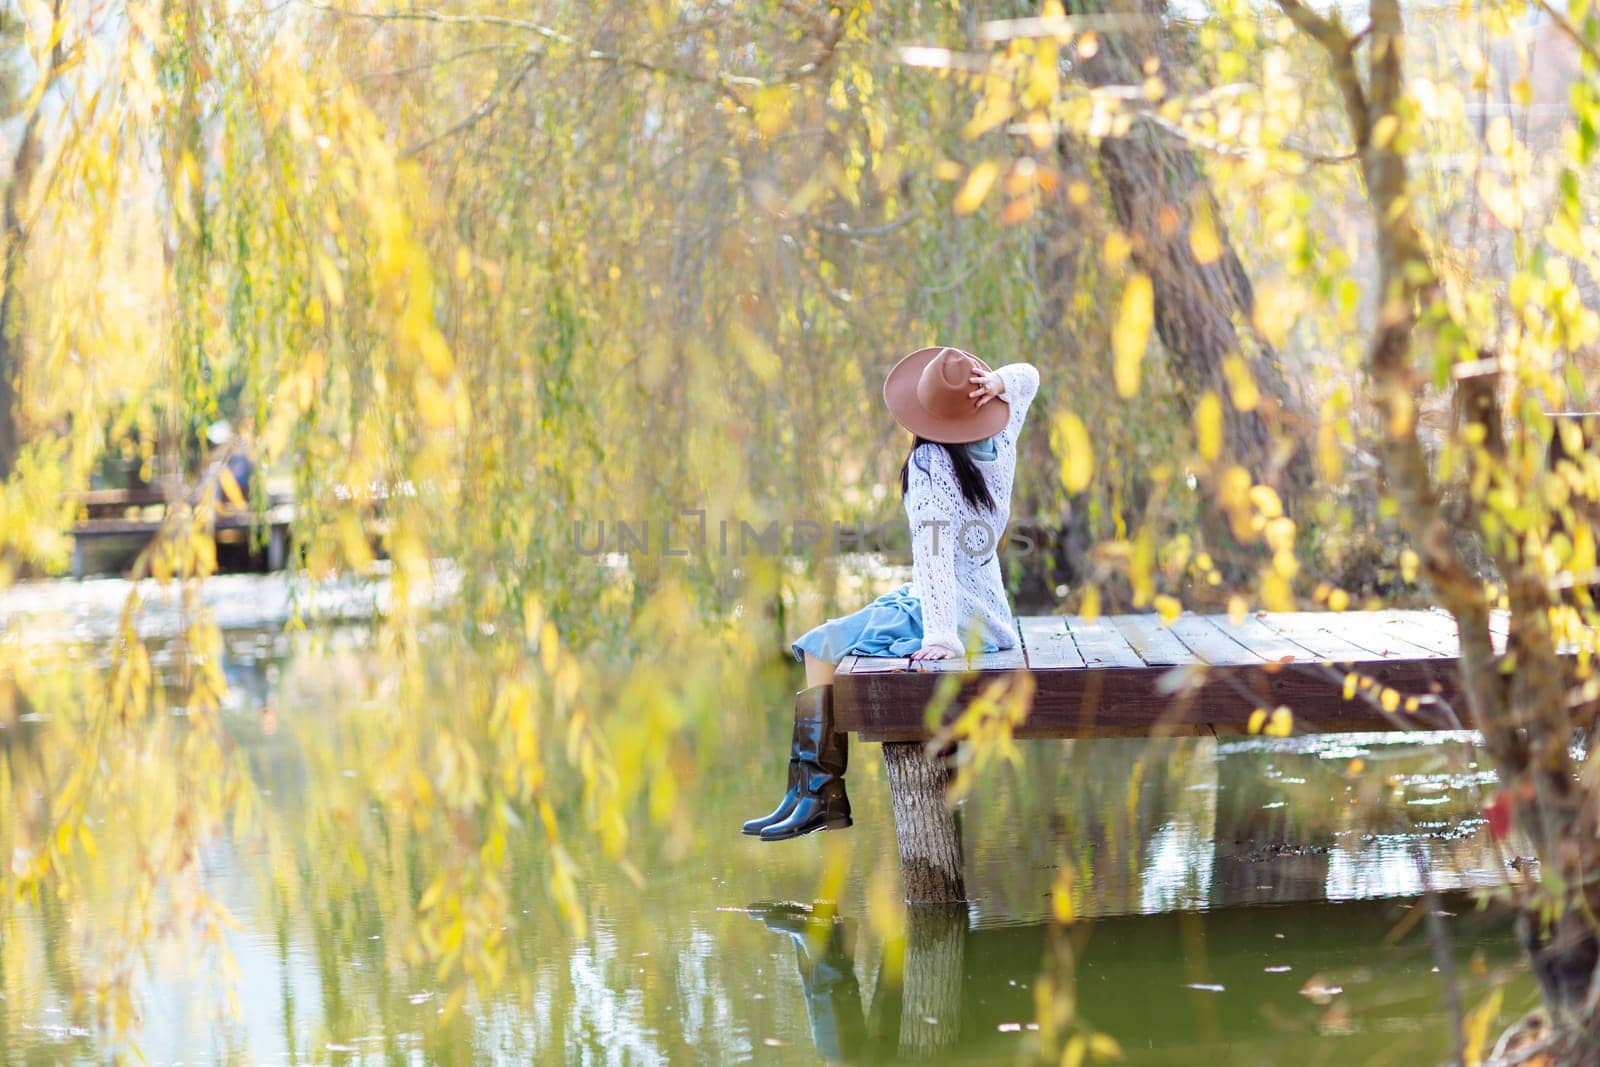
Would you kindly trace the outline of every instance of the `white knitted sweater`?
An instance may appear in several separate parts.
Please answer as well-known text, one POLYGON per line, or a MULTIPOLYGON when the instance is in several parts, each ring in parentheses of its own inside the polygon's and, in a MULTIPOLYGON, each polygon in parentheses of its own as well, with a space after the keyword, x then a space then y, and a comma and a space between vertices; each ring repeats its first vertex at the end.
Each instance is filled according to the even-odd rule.
POLYGON ((972 507, 962 498, 947 451, 941 446, 920 445, 912 455, 904 503, 911 528, 913 555, 913 592, 920 598, 924 627, 923 648, 938 645, 960 655, 970 634, 1001 649, 1013 648, 1017 641, 998 556, 1009 517, 1016 459, 1016 441, 1038 386, 1038 373, 1032 365, 1019 363, 997 368, 1006 388, 999 400, 1009 404, 1009 422, 995 438, 996 458, 977 462, 996 505, 994 512, 972 507))

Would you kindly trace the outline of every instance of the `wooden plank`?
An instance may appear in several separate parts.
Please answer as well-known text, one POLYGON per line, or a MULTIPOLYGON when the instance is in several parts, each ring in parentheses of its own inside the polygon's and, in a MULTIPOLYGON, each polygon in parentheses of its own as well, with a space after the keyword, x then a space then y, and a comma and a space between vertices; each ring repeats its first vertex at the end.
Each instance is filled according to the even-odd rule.
POLYGON ((1231 634, 1220 629, 1210 618, 1186 612, 1172 622, 1170 631, 1183 642, 1202 663, 1215 666, 1254 664, 1265 662, 1265 657, 1243 643, 1231 634))
POLYGON ((1109 621, 1120 630, 1148 666, 1155 667, 1191 666, 1199 664, 1200 660, 1156 615, 1117 615, 1109 617, 1109 621))
MULTIPOLYGON (((1085 666, 1069 652, 1042 656, 1046 644, 1064 650, 1052 620, 1019 621, 1025 663, 1034 664, 1034 655, 1060 665, 1035 671, 1035 701, 1029 717, 1017 730, 1017 737, 1155 736, 1242 731, 1256 708, 1285 704, 1294 711, 1296 732, 1455 728, 1439 704, 1425 701, 1419 713, 1387 718, 1367 700, 1343 700, 1344 670, 1327 664, 1346 654, 1361 675, 1409 696, 1433 694, 1442 701, 1461 702, 1456 660, 1417 647, 1384 657, 1332 631, 1325 616, 1308 615, 1285 622, 1294 637, 1254 616, 1235 626, 1224 617, 1192 616, 1167 632, 1188 636, 1208 654, 1211 665, 1176 696, 1169 685, 1172 665, 1147 666, 1115 625, 1069 617, 1061 620, 1085 666), (1224 662, 1230 651, 1223 638, 1240 643, 1243 662, 1224 662)), ((903 660, 873 660, 850 663, 836 677, 835 708, 839 726, 869 740, 914 740, 928 736, 922 714, 946 672, 907 670, 903 660)), ((945 714, 953 717, 984 686, 1013 672, 995 660, 974 662, 975 671, 960 675, 958 692, 945 714)), ((1381 618, 1351 612, 1340 624, 1351 635, 1370 630, 1369 643, 1383 646, 1381 618)), ((1159 625, 1152 617, 1144 629, 1159 625)))
POLYGON ((1066 625, 1065 619, 1059 616, 1019 617, 1018 624, 1028 669, 1032 671, 1071 669, 1084 669, 1086 663, 1066 625))
MULTIPOLYGON (((1393 631, 1382 626, 1379 612, 1341 612, 1318 615, 1318 619, 1326 633, 1367 651, 1373 659, 1410 658, 1439 659, 1439 653, 1405 637, 1404 631, 1393 631)), ((1417 634, 1421 638, 1426 639, 1426 634, 1417 634)))
POLYGON ((1425 611, 1383 610, 1368 614, 1376 626, 1388 639, 1403 641, 1407 646, 1419 648, 1434 656, 1454 659, 1460 656, 1460 645, 1454 618, 1443 612, 1425 611))
POLYGON ((1293 641, 1267 625, 1254 615, 1247 615, 1236 624, 1226 615, 1209 615, 1205 616, 1218 630, 1237 641, 1268 662, 1277 663, 1315 661, 1317 657, 1310 649, 1293 641))
MULTIPOLYGON (((1288 705, 1295 713, 1296 730, 1389 730, 1405 724, 1424 729, 1446 728, 1451 724, 1425 705, 1425 713, 1391 721, 1365 700, 1342 699, 1344 672, 1324 664, 1301 662, 1209 668, 1198 686, 1176 699, 1161 680, 1174 668, 1158 667, 1038 671, 1033 709, 1015 733, 1019 738, 1181 734, 1185 728, 1206 727, 1221 733, 1243 730, 1255 708, 1288 705)), ((856 672, 836 679, 835 708, 839 728, 859 733, 866 740, 910 740, 928 736, 922 714, 942 677, 934 672, 864 673, 856 672)), ((1435 692, 1444 700, 1459 702, 1459 686, 1455 671, 1440 671, 1441 660, 1376 660, 1359 665, 1361 674, 1408 695, 1435 692)), ((962 677, 960 690, 945 714, 952 717, 987 683, 1004 677, 1007 672, 980 672, 962 677)))
POLYGON ((1257 616, 1265 625, 1306 648, 1319 660, 1326 662, 1347 663, 1367 662, 1387 658, 1328 630, 1323 613, 1264 613, 1257 616))
POLYGON ((1104 617, 1088 620, 1078 616, 1065 616, 1064 622, 1088 668, 1146 668, 1146 664, 1118 629, 1108 623, 1104 617))
POLYGON ((1023 649, 1019 646, 994 652, 981 652, 974 655, 937 660, 911 661, 908 666, 913 670, 941 673, 961 673, 969 671, 993 671, 1022 670, 1026 665, 1023 649))
POLYGON ((884 674, 909 671, 912 666, 908 658, 865 656, 854 657, 855 663, 850 673, 856 675, 884 674))

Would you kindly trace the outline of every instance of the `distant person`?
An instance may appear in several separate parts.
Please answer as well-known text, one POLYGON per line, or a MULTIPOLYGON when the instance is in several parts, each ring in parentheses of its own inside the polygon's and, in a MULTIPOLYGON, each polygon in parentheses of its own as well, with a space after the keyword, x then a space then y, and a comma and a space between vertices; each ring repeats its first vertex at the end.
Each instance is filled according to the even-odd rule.
MULTIPOLYGON (((227 451, 223 464, 237 484, 241 496, 248 501, 250 493, 250 480, 256 467, 242 442, 227 451)), ((236 436, 233 428, 228 422, 219 420, 208 427, 206 434, 208 443, 215 449, 220 449, 229 444, 236 436)), ((222 487, 218 484, 215 495, 217 500, 225 502, 226 496, 222 487)))
POLYGON ((787 793, 772 814, 744 823, 743 832, 769 842, 851 825, 850 807, 843 777, 847 765, 848 735, 834 731, 832 679, 837 661, 848 655, 935 660, 963 655, 969 639, 986 651, 1014 648, 1017 641, 997 553, 1009 516, 1018 435, 1039 383, 1036 369, 1027 363, 992 369, 965 350, 935 346, 910 353, 889 370, 883 396, 893 418, 915 438, 899 478, 912 537, 913 581, 851 615, 826 621, 792 643, 793 654, 804 664, 807 688, 797 694, 787 793))

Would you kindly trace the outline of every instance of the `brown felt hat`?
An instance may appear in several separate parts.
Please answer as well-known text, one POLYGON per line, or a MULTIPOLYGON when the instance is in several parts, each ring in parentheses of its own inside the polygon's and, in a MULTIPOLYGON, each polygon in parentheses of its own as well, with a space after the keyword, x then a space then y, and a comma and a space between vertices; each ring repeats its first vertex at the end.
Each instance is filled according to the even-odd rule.
POLYGON ((991 370, 982 360, 962 350, 943 346, 922 348, 904 357, 889 371, 884 384, 884 401, 898 423, 915 435, 930 441, 952 444, 973 443, 995 435, 1007 424, 1010 406, 1000 397, 980 406, 969 394, 975 389, 970 380, 973 369, 991 370))

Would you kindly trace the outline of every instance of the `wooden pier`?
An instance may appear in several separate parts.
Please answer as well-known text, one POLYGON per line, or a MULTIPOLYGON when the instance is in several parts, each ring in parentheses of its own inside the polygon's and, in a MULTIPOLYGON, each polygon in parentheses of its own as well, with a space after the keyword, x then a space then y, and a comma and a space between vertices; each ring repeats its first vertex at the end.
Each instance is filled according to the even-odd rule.
MULTIPOLYGON (((838 728, 883 743, 907 902, 946 903, 964 899, 961 844, 953 814, 944 800, 950 772, 927 752, 926 710, 942 680, 959 675, 957 694, 947 707, 946 722, 986 686, 1023 671, 1032 676, 1032 711, 1014 733, 1021 739, 1243 734, 1280 706, 1289 708, 1294 732, 1462 729, 1457 635, 1454 619, 1442 611, 1393 611, 1255 614, 1236 622, 1225 615, 1183 614, 1168 624, 1155 615, 1025 617, 1017 619, 1019 647, 967 659, 915 662, 903 659, 848 657, 836 668, 834 704, 838 728)), ((1504 646, 1506 620, 1502 612, 1491 623, 1496 644, 1504 646)))

